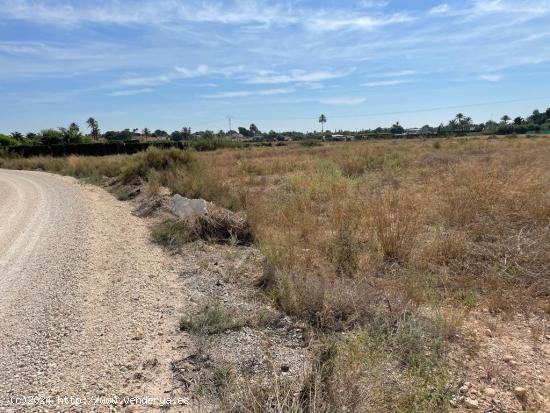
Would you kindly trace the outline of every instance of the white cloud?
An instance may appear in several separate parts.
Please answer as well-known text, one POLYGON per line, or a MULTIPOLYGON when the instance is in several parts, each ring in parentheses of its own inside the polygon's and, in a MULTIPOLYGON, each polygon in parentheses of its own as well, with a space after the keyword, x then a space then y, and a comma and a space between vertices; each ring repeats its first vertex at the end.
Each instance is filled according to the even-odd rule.
MULTIPOLYGON (((218 2, 209 2, 197 0, 182 1, 170 0, 108 0, 100 2, 87 2, 77 3, 70 0, 0 0, 0 17, 58 25, 75 25, 85 22, 100 24, 134 25, 139 24, 179 27, 182 22, 197 23, 209 23, 231 25, 240 25, 244 24, 266 26, 279 26, 300 25, 309 30, 316 31, 331 31, 345 29, 371 29, 411 21, 412 17, 403 13, 399 13, 385 16, 377 12, 375 16, 353 13, 341 6, 327 11, 314 8, 300 7, 296 5, 259 0, 241 0, 218 2)), ((387 5, 388 1, 370 1, 364 0, 359 3, 363 8, 381 9, 387 5)))
POLYGON ((411 76, 416 74, 419 72, 412 70, 400 70, 402 71, 391 72, 384 74, 388 77, 402 77, 411 76))
POLYGON ((141 88, 143 89, 138 89, 120 90, 109 93, 107 94, 110 96, 115 97, 132 96, 141 94, 154 92, 154 89, 148 88, 141 88))
POLYGON ((270 96, 286 94, 293 93, 295 89, 287 88, 280 88, 278 89, 268 89, 256 91, 241 91, 223 92, 205 96, 208 98, 214 98, 218 99, 233 98, 243 97, 260 96, 270 96))
POLYGON ((120 83, 124 85, 133 86, 152 86, 162 84, 169 83, 178 79, 188 79, 213 75, 219 75, 227 77, 244 71, 245 70, 244 66, 240 66, 216 68, 212 68, 205 64, 200 64, 195 68, 175 67, 173 71, 158 75, 141 77, 128 77, 121 80, 120 83))
POLYGON ((365 83, 364 86, 370 87, 374 87, 391 86, 407 83, 411 82, 408 80, 396 79, 391 80, 375 81, 365 83))
POLYGON ((290 88, 284 89, 285 88, 280 88, 278 89, 269 89, 260 91, 259 94, 265 96, 278 95, 282 94, 286 94, 294 92, 294 89, 290 88))
POLYGON ((428 12, 429 15, 436 15, 445 14, 449 12, 451 8, 450 7, 447 3, 443 3, 430 9, 428 12))
POLYGON ((471 7, 464 12, 471 17, 485 16, 484 15, 501 13, 516 14, 522 17, 536 17, 550 13, 550 2, 547 0, 516 0, 512 1, 496 0, 474 0, 471 7))
POLYGON ((139 23, 158 24, 173 23, 185 21, 194 22, 230 24, 242 24, 246 23, 261 24, 288 24, 298 22, 298 17, 292 14, 287 8, 261 0, 257 0, 226 2, 205 2, 196 0, 183 2, 171 0, 150 0, 132 1, 128 0, 106 1, 100 3, 92 2, 80 3, 77 8, 71 0, 0 0, 0 14, 9 18, 16 19, 42 22, 52 24, 67 24, 71 25, 83 22, 89 22, 115 24, 132 24, 139 23))
POLYGON ((303 87, 310 90, 320 90, 325 88, 325 86, 321 83, 317 83, 313 82, 315 83, 297 83, 296 85, 300 87, 303 87))
POLYGON ((366 100, 366 98, 358 97, 331 97, 333 98, 328 98, 320 100, 321 103, 330 105, 341 106, 347 106, 358 105, 364 103, 366 100))
POLYGON ((325 71, 315 71, 309 72, 302 70, 294 70, 286 74, 279 74, 271 72, 261 72, 257 75, 246 81, 246 83, 255 84, 279 84, 299 82, 310 83, 317 83, 322 81, 346 76, 349 73, 325 71))
POLYGON ((382 8, 386 7, 389 3, 389 1, 387 0, 360 0, 358 3, 359 6, 365 8, 382 8))
POLYGON ((153 86, 168 83, 173 80, 175 76, 171 73, 167 74, 154 76, 142 77, 135 77, 125 78, 120 80, 120 84, 128 86, 153 86))
POLYGON ((198 66, 194 69, 190 69, 183 67, 176 67, 175 70, 178 74, 185 78, 191 78, 199 76, 204 76, 212 72, 208 66, 208 65, 203 64, 198 66))
POLYGON ((16 42, 0 42, 0 52, 13 55, 43 55, 48 49, 44 44, 40 43, 16 42))
POLYGON ((501 80, 502 80, 502 76, 498 74, 482 74, 481 76, 480 74, 480 79, 490 82, 497 82, 501 80))
POLYGON ((532 18, 550 13, 550 2, 547 0, 516 0, 512 1, 508 0, 470 0, 469 4, 464 7, 458 8, 453 8, 447 3, 443 3, 430 9, 427 15, 444 15, 461 16, 469 19, 473 19, 495 14, 514 14, 522 18, 532 18))
POLYGON ((476 0, 473 5, 472 10, 475 13, 483 14, 490 13, 500 12, 506 10, 506 5, 500 0, 476 0))
POLYGON ((357 29, 370 30, 381 27, 402 23, 410 22, 414 20, 414 17, 404 13, 399 13, 388 16, 356 16, 344 15, 340 16, 330 15, 326 15, 319 17, 315 17, 305 23, 310 30, 319 32, 328 31, 334 31, 350 29, 357 29))

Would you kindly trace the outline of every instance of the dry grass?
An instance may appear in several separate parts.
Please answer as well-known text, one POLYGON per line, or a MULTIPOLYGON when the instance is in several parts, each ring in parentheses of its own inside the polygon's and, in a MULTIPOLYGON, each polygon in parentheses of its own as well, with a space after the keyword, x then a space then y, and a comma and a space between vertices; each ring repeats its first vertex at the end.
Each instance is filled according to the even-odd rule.
POLYGON ((240 380, 232 381, 225 390, 223 399, 224 411, 235 412, 294 412, 298 413, 365 412, 445 412, 448 408, 448 400, 451 394, 443 361, 444 339, 432 321, 415 316, 408 312, 390 321, 384 318, 375 318, 368 328, 358 330, 342 339, 328 337, 322 338, 315 348, 311 365, 300 375, 291 379, 279 376, 273 371, 271 380, 261 383, 240 380))
MULTIPOLYGON (((446 343, 458 335, 463 313, 482 306, 492 311, 550 311, 548 300, 550 293, 550 141, 543 138, 509 139, 416 140, 367 142, 232 150, 195 154, 184 162, 156 162, 159 156, 125 157, 12 160, 0 160, 0 167, 37 168, 79 176, 127 176, 149 178, 152 193, 159 182, 184 196, 201 197, 229 209, 245 212, 256 242, 265 257, 264 274, 259 282, 275 305, 290 315, 308 321, 317 332, 334 338, 334 349, 322 346, 309 374, 293 384, 275 380, 266 386, 250 385, 241 388, 228 403, 228 411, 293 411, 297 412, 360 411, 445 411, 449 392, 441 355, 446 343), (348 331, 346 336, 334 335, 334 331, 348 331)), ((541 335, 536 326, 533 335, 541 335)))
MULTIPOLYGON (((394 296, 396 291, 415 301, 438 299, 473 303, 467 296, 477 297, 476 302, 495 311, 535 305, 550 295, 550 252, 547 246, 550 239, 550 172, 547 167, 550 143, 544 139, 497 140, 475 139, 426 141, 392 141, 333 144, 316 147, 289 146, 199 153, 153 150, 129 157, 1 159, 0 167, 39 169, 97 180, 103 176, 118 176, 123 182, 144 181, 146 194, 154 195, 162 184, 185 196, 200 197, 235 211, 244 211, 266 260, 266 284, 275 289, 274 298, 293 313, 342 318, 349 310, 331 307, 349 299, 340 299, 325 286, 334 284, 367 285, 384 290, 383 297, 394 296), (521 291, 533 299, 519 302, 514 291, 521 291), (437 291, 425 292, 427 284, 437 291), (302 297, 311 297, 304 303, 298 303, 302 297)), ((364 291, 358 292, 357 302, 363 299, 364 291)))

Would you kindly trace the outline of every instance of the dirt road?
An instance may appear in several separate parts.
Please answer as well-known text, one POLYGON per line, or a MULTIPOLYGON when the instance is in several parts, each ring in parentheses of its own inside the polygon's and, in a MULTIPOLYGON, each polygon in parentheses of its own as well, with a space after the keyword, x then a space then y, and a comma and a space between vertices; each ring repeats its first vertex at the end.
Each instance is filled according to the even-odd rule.
MULTIPOLYGON (((0 411, 106 411, 108 400, 97 400, 102 396, 118 403, 124 396, 157 398, 161 402, 168 402, 167 398, 184 397, 175 393, 169 365, 182 345, 177 330, 177 319, 184 305, 184 295, 178 280, 174 261, 149 241, 148 230, 143 221, 132 215, 128 204, 118 201, 102 189, 78 183, 73 179, 44 173, 0 170, 0 411), (48 397, 37 399, 38 405, 27 397, 48 397), (94 408, 93 401, 100 402, 94 408)), ((176 406, 169 411, 185 411, 186 407, 176 406)), ((149 407, 134 409, 152 411, 149 407)))

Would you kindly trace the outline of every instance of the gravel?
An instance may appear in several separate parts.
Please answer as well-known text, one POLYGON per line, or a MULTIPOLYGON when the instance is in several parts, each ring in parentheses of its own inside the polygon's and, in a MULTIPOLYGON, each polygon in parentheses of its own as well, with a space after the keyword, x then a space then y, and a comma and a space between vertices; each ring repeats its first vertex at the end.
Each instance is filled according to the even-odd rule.
MULTIPOLYGON (((184 397, 173 389, 177 386, 170 370, 170 362, 178 358, 178 349, 186 345, 177 330, 177 320, 185 305, 185 294, 177 278, 176 262, 158 247, 150 243, 148 228, 143 221, 132 215, 128 204, 118 201, 101 188, 80 185, 76 180, 44 173, 0 170, 0 411, 103 411, 108 403, 94 407, 89 404, 98 397, 111 398, 117 411, 123 397, 150 397, 162 400, 145 401, 156 405, 170 397, 184 397), (17 400, 12 397, 39 397, 47 398, 17 400)), ((130 409, 134 411, 150 411, 151 407, 142 405, 130 409)), ((188 407, 177 405, 169 411, 187 411, 188 407)))

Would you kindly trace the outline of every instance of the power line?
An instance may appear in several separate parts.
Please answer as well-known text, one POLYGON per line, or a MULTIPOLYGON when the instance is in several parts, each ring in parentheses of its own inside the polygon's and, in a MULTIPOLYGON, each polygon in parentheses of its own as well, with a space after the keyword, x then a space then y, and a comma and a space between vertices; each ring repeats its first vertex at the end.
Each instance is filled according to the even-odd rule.
MULTIPOLYGON (((482 102, 483 103, 475 103, 464 105, 443 106, 402 111, 388 112, 381 112, 365 114, 335 115, 330 116, 331 119, 350 118, 356 118, 369 117, 382 116, 397 115, 426 112, 444 110, 458 109, 458 110, 471 107, 487 106, 497 104, 521 102, 534 101, 544 99, 550 99, 550 96, 543 96, 545 97, 526 98, 506 100, 482 102)), ((279 118, 258 118, 251 116, 253 117, 233 117, 233 119, 240 120, 245 120, 253 118, 259 121, 273 121, 296 120, 308 120, 312 117, 301 117, 279 118)))

